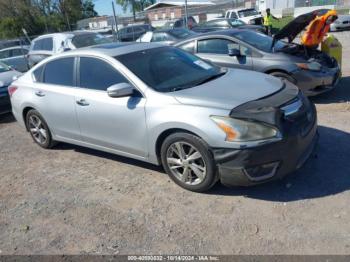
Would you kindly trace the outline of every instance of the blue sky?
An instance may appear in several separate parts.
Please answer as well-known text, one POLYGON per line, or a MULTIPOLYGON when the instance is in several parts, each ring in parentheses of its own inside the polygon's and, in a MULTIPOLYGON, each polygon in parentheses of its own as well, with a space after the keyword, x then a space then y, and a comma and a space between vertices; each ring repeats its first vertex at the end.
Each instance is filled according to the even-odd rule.
MULTIPOLYGON (((95 0, 94 2, 95 6, 95 10, 97 11, 99 15, 111 15, 113 14, 112 7, 112 0, 95 0)), ((116 16, 125 15, 123 12, 121 6, 115 4, 116 10, 116 16)))

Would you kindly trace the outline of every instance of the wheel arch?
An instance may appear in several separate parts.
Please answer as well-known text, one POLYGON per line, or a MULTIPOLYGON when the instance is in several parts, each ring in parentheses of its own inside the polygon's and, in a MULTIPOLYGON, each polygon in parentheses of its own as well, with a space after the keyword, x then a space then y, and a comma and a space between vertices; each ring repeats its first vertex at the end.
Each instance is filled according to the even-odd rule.
POLYGON ((26 130, 28 131, 28 128, 26 118, 27 115, 30 110, 35 110, 35 108, 31 106, 28 106, 24 107, 24 108, 22 112, 23 121, 25 125, 26 130))
POLYGON ((158 162, 161 163, 160 153, 161 151, 161 147, 166 138, 171 135, 175 133, 187 133, 198 137, 202 139, 203 139, 201 136, 196 133, 193 132, 186 129, 180 128, 170 128, 165 130, 159 134, 156 140, 155 147, 155 151, 158 162))
POLYGON ((270 69, 264 72, 266 74, 270 74, 270 75, 274 73, 280 73, 284 74, 290 78, 290 81, 294 84, 298 83, 297 82, 297 80, 293 77, 291 73, 286 70, 282 69, 270 69))

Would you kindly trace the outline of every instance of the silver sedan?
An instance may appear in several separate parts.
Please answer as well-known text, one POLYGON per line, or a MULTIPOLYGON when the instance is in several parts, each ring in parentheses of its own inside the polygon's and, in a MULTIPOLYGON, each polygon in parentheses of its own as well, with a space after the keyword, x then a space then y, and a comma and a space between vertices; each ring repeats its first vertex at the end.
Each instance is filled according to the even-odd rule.
POLYGON ((121 155, 163 166, 173 181, 184 188, 199 192, 208 190, 219 180, 226 185, 253 185, 281 177, 300 167, 311 153, 317 138, 316 132, 317 124, 314 106, 292 84, 268 75, 238 69, 228 70, 217 67, 177 48, 155 44, 110 44, 72 51, 48 58, 34 67, 10 86, 13 112, 16 118, 30 133, 35 143, 44 148, 52 148, 57 141, 70 143, 121 155))

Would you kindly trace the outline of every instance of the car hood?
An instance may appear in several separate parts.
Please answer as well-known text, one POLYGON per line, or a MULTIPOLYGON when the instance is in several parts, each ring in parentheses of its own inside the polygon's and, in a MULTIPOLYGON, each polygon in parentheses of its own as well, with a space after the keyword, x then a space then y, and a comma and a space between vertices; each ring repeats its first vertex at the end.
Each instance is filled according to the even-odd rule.
POLYGON ((274 41, 280 40, 288 37, 288 41, 291 42, 295 39, 297 35, 301 32, 318 16, 320 16, 325 14, 330 10, 328 9, 319 9, 314 11, 298 16, 281 29, 278 33, 274 35, 274 41))
POLYGON ((22 75, 21 73, 13 70, 1 73, 0 74, 0 87, 7 86, 11 84, 14 80, 13 77, 22 75))
POLYGON ((217 108, 230 110, 247 102, 260 99, 271 95, 282 89, 284 85, 280 79, 261 73, 237 69, 229 69, 225 75, 219 78, 204 84, 195 87, 174 92, 173 95, 180 103, 190 105, 217 108))

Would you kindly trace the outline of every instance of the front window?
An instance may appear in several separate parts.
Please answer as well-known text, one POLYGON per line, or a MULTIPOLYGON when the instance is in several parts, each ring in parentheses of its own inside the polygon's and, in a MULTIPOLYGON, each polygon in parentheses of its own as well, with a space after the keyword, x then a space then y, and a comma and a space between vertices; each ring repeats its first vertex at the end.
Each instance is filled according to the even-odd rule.
POLYGON ((193 87, 204 83, 220 76, 224 73, 221 69, 208 63, 193 55, 173 47, 160 47, 131 53, 115 57, 122 63, 140 79, 150 87, 159 92, 170 92, 193 87))
POLYGON ((241 18, 252 16, 260 14, 254 9, 246 9, 244 10, 238 11, 238 14, 240 18, 241 18))
MULTIPOLYGON (((264 34, 252 31, 247 30, 247 31, 234 32, 233 36, 241 40, 262 51, 267 52, 272 52, 272 50, 273 38, 264 34)), ((286 45, 284 42, 280 41, 276 41, 274 48, 275 50, 279 50, 285 47, 286 45)))
POLYGON ((0 73, 6 72, 11 70, 11 68, 5 64, 0 62, 0 73))
POLYGON ((89 46, 93 46, 95 45, 108 43, 112 42, 111 39, 109 39, 100 34, 94 33, 90 33, 86 34, 81 34, 77 35, 72 38, 72 43, 76 48, 80 48, 89 46))

